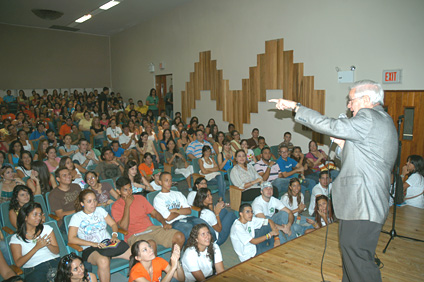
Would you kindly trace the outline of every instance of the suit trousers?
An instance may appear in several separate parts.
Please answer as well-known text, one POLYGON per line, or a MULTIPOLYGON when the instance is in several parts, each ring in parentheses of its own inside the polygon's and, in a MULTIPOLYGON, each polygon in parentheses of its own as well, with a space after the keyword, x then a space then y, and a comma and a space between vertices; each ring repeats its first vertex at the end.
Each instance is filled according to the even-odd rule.
POLYGON ((374 260, 374 257, 380 233, 383 225, 378 223, 365 220, 340 220, 339 227, 340 248, 342 252, 343 272, 343 282, 351 281, 352 282, 364 282, 368 281, 373 282, 382 281, 380 271, 374 260))

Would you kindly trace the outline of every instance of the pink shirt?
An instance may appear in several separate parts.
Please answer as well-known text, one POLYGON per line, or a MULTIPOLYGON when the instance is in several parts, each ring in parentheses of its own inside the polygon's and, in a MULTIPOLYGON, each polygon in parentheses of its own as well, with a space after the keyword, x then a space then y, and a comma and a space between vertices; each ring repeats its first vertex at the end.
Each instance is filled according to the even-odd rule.
MULTIPOLYGON (((50 164, 47 160, 43 162, 47 165, 47 166, 50 173, 54 172, 58 167, 54 167, 50 165, 50 164)), ((60 157, 57 157, 55 160, 59 163, 61 159, 60 157)))

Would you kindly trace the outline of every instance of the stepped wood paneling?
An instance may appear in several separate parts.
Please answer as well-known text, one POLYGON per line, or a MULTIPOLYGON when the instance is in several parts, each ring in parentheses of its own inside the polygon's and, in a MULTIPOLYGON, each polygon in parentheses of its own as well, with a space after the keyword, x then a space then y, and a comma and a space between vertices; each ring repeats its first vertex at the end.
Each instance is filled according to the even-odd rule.
MULTIPOLYGON (((205 90, 210 90, 211 94, 211 99, 216 100, 216 109, 223 112, 223 120, 234 124, 239 131, 243 134, 243 124, 250 124, 250 113, 258 113, 258 102, 266 102, 266 90, 278 89, 282 89, 284 98, 299 101, 304 105, 316 110, 323 114, 325 111, 325 90, 314 90, 314 77, 310 76, 304 76, 304 67, 303 63, 293 63, 293 50, 284 51, 284 43, 283 39, 278 39, 265 42, 265 54, 257 54, 257 66, 249 67, 249 78, 242 80, 242 90, 229 90, 229 80, 223 79, 223 71, 217 69, 217 61, 211 59, 211 51, 200 52, 199 61, 194 64, 194 72, 190 73, 190 81, 186 83, 186 89, 182 93, 182 114, 184 121, 191 116, 191 109, 196 108, 196 100, 201 100, 200 91, 205 90)), ((321 141, 321 137, 314 133, 314 140, 321 141)))

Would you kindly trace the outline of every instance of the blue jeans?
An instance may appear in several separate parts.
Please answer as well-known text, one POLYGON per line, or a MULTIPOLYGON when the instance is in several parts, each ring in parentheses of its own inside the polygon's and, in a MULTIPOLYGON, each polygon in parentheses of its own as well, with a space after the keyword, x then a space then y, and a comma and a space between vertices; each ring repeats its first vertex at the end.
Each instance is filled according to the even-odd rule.
POLYGON ((309 191, 309 195, 312 195, 312 191, 313 187, 318 183, 313 180, 314 179, 309 179, 305 178, 301 184, 301 191, 305 196, 305 191, 309 191))
MULTIPOLYGON (((276 213, 271 217, 266 217, 270 219, 274 222, 274 223, 280 225, 287 224, 289 220, 289 216, 287 212, 283 211, 278 211, 280 212, 276 213)), ((286 234, 281 231, 279 231, 279 235, 280 243, 281 244, 285 243, 295 238, 296 238, 295 229, 296 231, 295 223, 293 223, 291 227, 291 232, 292 234, 290 236, 286 234)))
POLYGON ((289 178, 277 178, 272 181, 272 185, 277 188, 279 193, 278 197, 275 194, 274 197, 280 198, 288 191, 288 188, 290 180, 289 178))
POLYGON ((218 187, 218 193, 219 197, 221 197, 225 202, 225 196, 226 186, 224 178, 222 174, 218 174, 214 179, 212 179, 206 183, 208 183, 208 185, 217 185, 218 187))
POLYGON ((185 237, 185 242, 186 244, 188 238, 189 238, 191 231, 194 226, 198 224, 206 224, 208 227, 212 236, 212 242, 216 241, 216 237, 214 229, 202 219, 196 217, 190 216, 183 219, 175 221, 172 224, 172 228, 177 230, 183 233, 185 237))
MULTIPOLYGON (((317 184, 319 181, 319 177, 320 171, 318 171, 311 174, 305 176, 305 178, 314 180, 317 184)), ((333 182, 339 174, 341 172, 338 170, 330 170, 330 175, 333 182)))
MULTIPOLYGON (((274 238, 270 238, 256 245, 256 252, 255 256, 260 254, 264 252, 273 248, 274 246, 274 238)), ((255 237, 253 238, 258 238, 262 236, 264 236, 268 233, 272 231, 270 225, 268 225, 270 224, 262 226, 260 229, 255 229, 255 237)))
POLYGON ((58 262, 59 264, 60 257, 58 257, 58 258, 47 261, 37 265, 38 266, 27 268, 23 268, 24 275, 25 277, 25 281, 38 282, 54 281, 55 280, 48 279, 47 274, 52 274, 52 273, 56 274, 57 270, 58 262), (54 269, 52 270, 49 269, 54 269))
POLYGON ((90 138, 91 134, 90 131, 82 131, 83 135, 84 133, 84 137, 88 142, 89 144, 90 142, 90 138))
MULTIPOLYGON (((300 220, 299 224, 295 223, 293 225, 292 228, 293 226, 292 230, 294 230, 294 233, 299 236, 304 235, 305 231, 309 229, 314 229, 314 227, 305 220, 308 218, 314 220, 316 218, 300 215, 300 220)), ((296 222, 297 219, 295 217, 295 222, 296 222)))
POLYGON ((236 219, 234 212, 229 212, 226 208, 222 209, 219 215, 221 221, 222 229, 220 233, 219 231, 219 237, 217 241, 217 245, 222 245, 227 239, 230 234, 230 231, 233 224, 236 219))

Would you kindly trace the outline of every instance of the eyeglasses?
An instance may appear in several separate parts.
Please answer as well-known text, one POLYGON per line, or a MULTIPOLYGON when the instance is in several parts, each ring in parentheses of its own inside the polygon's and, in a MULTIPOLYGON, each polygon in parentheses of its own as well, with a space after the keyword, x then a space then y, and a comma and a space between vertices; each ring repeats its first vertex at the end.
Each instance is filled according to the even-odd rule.
POLYGON ((354 100, 359 99, 364 97, 362 96, 360 97, 356 97, 352 99, 350 98, 348 98, 348 104, 353 102, 354 100))

